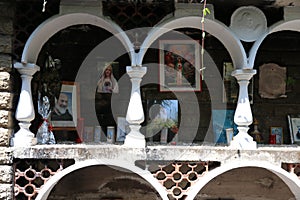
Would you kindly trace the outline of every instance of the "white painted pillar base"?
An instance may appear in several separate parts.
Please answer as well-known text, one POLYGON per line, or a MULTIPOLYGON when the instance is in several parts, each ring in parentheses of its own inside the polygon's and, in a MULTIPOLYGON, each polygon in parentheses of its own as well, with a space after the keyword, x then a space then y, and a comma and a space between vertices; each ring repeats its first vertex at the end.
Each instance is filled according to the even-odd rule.
POLYGON ((234 121, 236 125, 237 123, 238 129, 238 133, 233 139, 230 144, 230 147, 238 149, 255 149, 257 148, 257 144, 249 134, 247 133, 249 129, 249 125, 253 122, 253 120, 249 99, 248 92, 248 88, 249 80, 254 76, 252 75, 256 74, 256 70, 250 69, 237 69, 231 74, 237 79, 239 86, 239 96, 236 111, 235 110, 234 121))
POLYGON ((19 123, 20 129, 17 133, 15 133, 13 140, 13 146, 18 147, 25 147, 32 146, 36 144, 37 144, 37 140, 32 132, 29 131, 29 127, 32 125, 29 123, 19 123))
POLYGON ((139 130, 141 126, 139 125, 131 125, 129 126, 131 131, 130 132, 126 137, 124 144, 125 146, 130 147, 141 148, 145 148, 146 144, 145 136, 142 134, 141 134, 139 130))
POLYGON ((134 67, 127 67, 127 72, 130 78, 131 78, 132 86, 131 95, 129 104, 127 112, 126 119, 129 124, 130 130, 129 134, 126 137, 124 142, 124 146, 139 148, 145 148, 146 144, 145 137, 143 134, 141 134, 139 130, 141 126, 140 125, 144 120, 144 115, 141 97, 140 90, 140 83, 142 79, 146 72, 146 67, 136 66, 134 67))
POLYGON ((253 150, 257 148, 257 144, 253 139, 247 132, 249 129, 249 127, 238 127, 238 130, 239 132, 230 143, 230 147, 236 149, 242 149, 253 150))
POLYGON ((34 106, 33 106, 31 89, 31 85, 32 75, 36 73, 39 69, 38 65, 33 64, 15 63, 14 66, 17 69, 21 75, 22 82, 22 86, 18 104, 16 112, 16 118, 19 122, 20 130, 16 133, 15 134, 13 140, 13 146, 19 147, 30 146, 35 145, 37 142, 36 138, 35 138, 33 133, 29 130, 29 128, 31 124, 30 122, 35 118, 34 106))

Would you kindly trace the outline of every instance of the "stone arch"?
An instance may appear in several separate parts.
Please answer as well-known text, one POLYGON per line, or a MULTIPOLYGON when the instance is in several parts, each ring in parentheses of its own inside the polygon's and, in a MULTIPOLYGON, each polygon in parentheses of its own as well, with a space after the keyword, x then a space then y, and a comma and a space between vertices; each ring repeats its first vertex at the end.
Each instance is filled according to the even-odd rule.
POLYGON ((295 196, 296 200, 300 198, 299 190, 300 186, 300 181, 298 177, 294 175, 289 173, 283 169, 267 162, 257 161, 241 161, 239 162, 233 162, 226 164, 222 165, 222 166, 210 171, 198 182, 191 188, 189 195, 186 199, 186 200, 190 200, 194 199, 198 192, 214 178, 224 173, 233 169, 236 169, 244 167, 256 167, 265 169, 273 173, 281 179, 288 186, 291 191, 295 196))
POLYGON ((285 21, 281 21, 269 27, 268 32, 263 35, 257 40, 256 40, 251 49, 249 53, 249 67, 252 68, 254 67, 255 57, 256 59, 257 52, 260 46, 266 37, 270 34, 281 31, 295 31, 300 32, 300 19, 295 19, 297 20, 285 21))
POLYGON ((131 59, 133 60, 134 49, 132 43, 128 37, 120 27, 113 22, 107 19, 103 19, 97 16, 86 13, 70 13, 72 14, 56 15, 45 21, 37 27, 34 31, 30 36, 25 45, 22 55, 21 62, 24 63, 36 63, 38 55, 45 42, 49 40, 51 36, 52 36, 59 31, 63 29, 73 25, 88 24, 96 26, 104 29, 116 36, 122 43, 126 49, 130 54, 131 59))
MULTIPOLYGON (((247 57, 244 49, 240 41, 232 32, 227 26, 218 21, 209 19, 205 19, 205 30, 212 35, 218 39, 225 47, 228 51, 232 59, 235 68, 241 69, 247 67, 247 57)), ((170 20, 155 27, 151 30, 146 38, 142 44, 137 62, 138 66, 142 64, 143 58, 147 50, 155 40, 156 40, 163 34, 175 29, 182 28, 190 28, 201 29, 201 17, 190 16, 192 17, 184 17, 170 20)))
MULTIPOLYGON (((58 184, 61 179, 74 171, 82 169, 86 167, 101 165, 108 166, 117 167, 133 173, 139 176, 145 180, 145 182, 149 183, 159 194, 163 200, 167 200, 168 199, 166 190, 163 187, 153 176, 149 171, 146 171, 131 164, 127 163, 121 162, 118 160, 103 160, 105 159, 98 160, 95 159, 91 160, 87 160, 78 162, 71 166, 54 175, 41 189, 39 192, 38 197, 37 195, 36 200, 46 200, 51 192, 55 185, 58 184)), ((121 177, 122 179, 127 178, 125 177, 121 177)))

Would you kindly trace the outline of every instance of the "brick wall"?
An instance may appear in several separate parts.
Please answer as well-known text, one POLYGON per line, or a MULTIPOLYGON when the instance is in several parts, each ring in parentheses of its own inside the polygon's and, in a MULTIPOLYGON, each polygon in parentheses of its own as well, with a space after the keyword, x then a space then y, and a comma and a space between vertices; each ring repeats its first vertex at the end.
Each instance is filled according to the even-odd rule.
POLYGON ((14 95, 13 92, 12 75, 13 71, 12 66, 12 50, 13 32, 14 5, 11 1, 0 2, 0 199, 3 200, 13 199, 13 177, 12 156, 10 150, 6 147, 9 147, 9 142, 13 127, 13 115, 15 107, 13 103, 13 99, 14 95))

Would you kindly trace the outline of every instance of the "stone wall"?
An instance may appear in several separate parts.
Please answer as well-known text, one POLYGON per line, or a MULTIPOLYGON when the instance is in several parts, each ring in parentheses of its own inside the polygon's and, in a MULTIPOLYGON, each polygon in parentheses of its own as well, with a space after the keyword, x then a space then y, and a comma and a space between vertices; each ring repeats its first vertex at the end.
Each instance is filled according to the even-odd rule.
POLYGON ((14 30, 13 27, 14 10, 14 6, 13 2, 7 1, 3 2, 0 2, 0 199, 3 200, 13 199, 13 175, 12 156, 9 149, 6 147, 9 147, 9 143, 13 127, 13 116, 15 108, 13 101, 14 93, 13 83, 12 76, 13 78, 12 59, 12 46, 14 30))

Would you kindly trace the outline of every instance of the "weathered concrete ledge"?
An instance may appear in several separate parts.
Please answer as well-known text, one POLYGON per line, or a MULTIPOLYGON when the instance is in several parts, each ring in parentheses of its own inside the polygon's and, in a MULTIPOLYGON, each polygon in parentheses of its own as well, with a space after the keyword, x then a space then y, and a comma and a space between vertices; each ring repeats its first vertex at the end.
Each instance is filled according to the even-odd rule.
POLYGON ((142 160, 157 161, 217 161, 223 163, 242 160, 243 161, 263 161, 278 165, 282 163, 300 163, 300 146, 289 145, 283 146, 270 146, 268 145, 259 147, 255 150, 236 150, 226 146, 207 146, 205 145, 199 146, 175 146, 165 145, 167 146, 149 146, 146 148, 130 148, 120 145, 98 144, 78 144, 74 145, 60 144, 55 145, 38 145, 30 147, 11 147, 10 149, 14 158, 29 159, 75 159, 75 161, 79 161, 91 159, 102 159, 130 161, 142 160))

